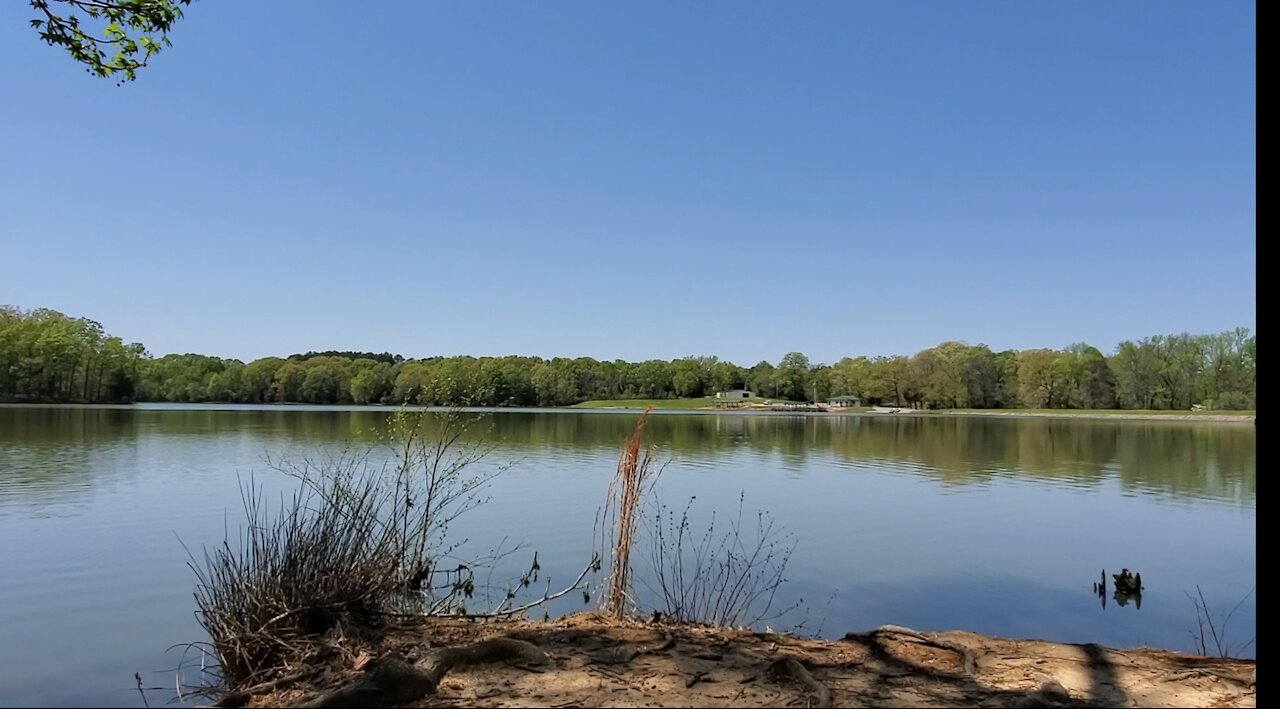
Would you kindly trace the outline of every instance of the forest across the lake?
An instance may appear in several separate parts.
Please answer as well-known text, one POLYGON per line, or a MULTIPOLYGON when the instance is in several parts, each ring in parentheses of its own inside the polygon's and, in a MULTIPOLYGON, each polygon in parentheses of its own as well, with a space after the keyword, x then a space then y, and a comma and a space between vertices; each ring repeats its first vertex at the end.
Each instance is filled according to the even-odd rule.
POLYGON ((1108 354, 1082 341, 1061 349, 994 350, 984 345, 949 340, 911 355, 845 357, 832 364, 816 363, 800 352, 788 352, 776 363, 765 361, 746 367, 711 355, 635 362, 575 358, 442 356, 407 358, 399 354, 344 351, 306 352, 249 361, 192 353, 154 356, 142 345, 108 334, 99 322, 44 308, 29 310, 0 305, 0 401, 89 403, 178 402, 471 405, 476 406, 569 406, 589 401, 691 399, 739 389, 758 397, 794 401, 824 401, 832 396, 856 397, 865 403, 930 409, 1251 410, 1256 408, 1256 336, 1245 327, 1202 335, 1183 333, 1123 341, 1108 354))

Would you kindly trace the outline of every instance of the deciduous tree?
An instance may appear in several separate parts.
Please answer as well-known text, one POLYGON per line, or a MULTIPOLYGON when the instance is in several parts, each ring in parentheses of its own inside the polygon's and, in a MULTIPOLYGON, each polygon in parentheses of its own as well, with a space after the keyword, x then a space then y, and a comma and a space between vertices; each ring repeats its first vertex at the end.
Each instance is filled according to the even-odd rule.
POLYGON ((91 74, 131 82, 152 57, 171 44, 168 34, 183 15, 183 10, 192 0, 29 0, 34 14, 30 24, 47 44, 63 48, 91 74))

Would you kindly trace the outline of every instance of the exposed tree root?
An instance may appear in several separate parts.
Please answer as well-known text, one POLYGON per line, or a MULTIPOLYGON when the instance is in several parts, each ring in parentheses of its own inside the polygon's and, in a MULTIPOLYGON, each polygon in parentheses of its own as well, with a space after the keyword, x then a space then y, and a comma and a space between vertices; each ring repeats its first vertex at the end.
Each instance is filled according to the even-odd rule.
POLYGON ((1189 669, 1168 674, 1162 679, 1169 681, 1187 680, 1196 677, 1211 677, 1246 688, 1256 687, 1256 669, 1248 674, 1223 672, 1210 669, 1189 669))
POLYGON ((826 686, 817 680, 813 676, 799 661, 792 657, 782 657, 770 664, 767 674, 774 679, 791 679, 804 686, 813 697, 813 701, 809 706, 822 708, 831 707, 832 703, 830 692, 826 686))
POLYGON ((625 665, 644 655, 659 654, 670 651, 676 644, 675 635, 667 634, 662 642, 658 645, 635 648, 613 648, 608 652, 591 654, 588 658, 586 664, 625 665))
POLYGON ((393 655, 388 655, 374 661, 357 680, 340 688, 301 703, 296 706, 305 707, 391 706, 408 703, 434 692, 439 680, 431 672, 412 665, 393 655))
POLYGON ((476 706, 480 707, 613 706, 896 706, 1001 708, 1118 706, 1250 708, 1256 706, 1256 663, 1246 660, 1193 657, 1143 647, 1122 651, 1033 640, 1016 640, 956 631, 922 633, 893 626, 832 641, 689 626, 653 627, 584 613, 551 622, 480 623, 444 620, 385 628, 382 635, 356 638, 322 657, 328 661, 316 675, 266 691, 255 691, 249 707, 297 706, 476 706))
MULTIPOLYGON (((973 651, 961 644, 942 639, 930 634, 923 633, 906 627, 894 625, 885 625, 871 631, 870 635, 893 634, 908 637, 919 643, 960 654, 963 671, 968 677, 977 674, 977 658, 973 651)), ((866 637, 855 634, 850 634, 845 637, 866 637)))
POLYGON ((435 652, 425 662, 431 672, 436 674, 437 680, 450 670, 457 666, 498 662, 509 662, 530 665, 540 665, 547 664, 549 660, 545 653, 532 643, 524 640, 508 637, 497 637, 460 647, 443 648, 435 652))
POLYGON ((360 706, 389 706, 410 703, 435 692, 440 680, 451 670, 460 666, 499 662, 510 662, 528 665, 540 665, 548 662, 548 657, 532 643, 508 637, 498 637, 459 647, 445 648, 437 651, 421 663, 409 664, 396 655, 387 655, 374 661, 358 679, 344 686, 311 699, 296 706, 318 708, 360 706))

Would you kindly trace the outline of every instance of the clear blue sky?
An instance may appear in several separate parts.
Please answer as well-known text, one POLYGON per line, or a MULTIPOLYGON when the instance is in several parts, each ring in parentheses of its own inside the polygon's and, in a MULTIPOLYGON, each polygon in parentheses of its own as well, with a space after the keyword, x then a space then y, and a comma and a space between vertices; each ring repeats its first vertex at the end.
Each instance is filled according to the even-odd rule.
POLYGON ((848 354, 910 353, 949 338, 1013 349, 1089 341, 1107 351, 1127 337, 1256 325, 1256 15, 1251 2, 1026 3, 682 2, 611 3, 238 1, 199 0, 172 34, 173 45, 130 85, 95 79, 34 36, 27 4, 9 0, 0 7, 0 302, 88 316, 158 354, 191 351, 244 358, 328 348, 431 354, 534 354, 636 359, 713 353, 747 365, 797 349, 828 363, 848 354))

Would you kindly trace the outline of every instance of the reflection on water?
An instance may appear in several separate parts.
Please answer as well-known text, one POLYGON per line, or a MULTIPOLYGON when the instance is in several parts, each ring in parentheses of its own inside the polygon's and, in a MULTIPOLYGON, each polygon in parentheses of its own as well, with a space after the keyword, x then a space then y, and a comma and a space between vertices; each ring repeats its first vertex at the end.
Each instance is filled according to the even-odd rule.
MULTIPOLYGON (((651 435, 671 457, 692 462, 736 450, 778 458, 787 469, 803 472, 810 458, 832 456, 846 466, 896 465, 956 485, 978 484, 1001 474, 1089 488, 1113 476, 1126 491, 1252 504, 1256 497, 1255 429, 1251 426, 1149 421, 1081 421, 1035 418, 724 415, 655 415, 648 426, 651 435)), ((126 472, 94 465, 93 452, 135 445, 139 440, 163 437, 292 446, 308 442, 373 441, 385 422, 388 410, 298 410, 294 407, 232 407, 222 410, 183 408, 46 408, 0 407, 0 443, 12 468, 0 485, 21 488, 25 497, 38 490, 82 485, 85 476, 126 472)), ((570 412, 501 412, 477 428, 478 434, 515 453, 537 450, 613 452, 631 431, 632 416, 570 412)))
MULTIPOLYGON (((1256 432, 1250 425, 994 418, 724 414, 654 415, 646 430, 670 462, 660 481, 663 499, 678 505, 696 496, 695 515, 731 509, 744 494, 749 508, 766 508, 798 543, 777 607, 805 600, 803 612, 790 620, 834 635, 887 623, 1126 646, 1143 644, 1188 649, 1197 614, 1185 594, 1199 586, 1212 607, 1229 609, 1256 584, 1256 432), (1088 597, 1099 569, 1141 566, 1145 584, 1139 613, 1134 595, 1088 597)), ((271 495, 286 492, 294 482, 265 466, 264 457, 373 445, 390 410, 171 406, 55 408, 0 406, 0 704, 139 705, 132 674, 139 671, 150 685, 172 685, 176 656, 162 652, 169 645, 201 639, 192 615, 192 580, 184 548, 215 544, 239 524, 239 484, 252 475, 271 495)), ((491 489, 492 501, 458 522, 473 551, 523 542, 538 550, 544 574, 571 577, 593 553, 592 524, 634 416, 615 413, 503 411, 486 419, 475 433, 496 445, 493 464, 519 463, 491 489)), ((1232 632, 1248 638, 1256 625, 1256 603, 1252 597, 1235 613, 1232 632)), ((554 607, 552 612, 577 610, 581 602, 554 607)))

